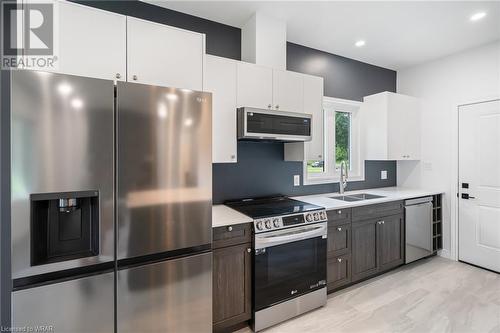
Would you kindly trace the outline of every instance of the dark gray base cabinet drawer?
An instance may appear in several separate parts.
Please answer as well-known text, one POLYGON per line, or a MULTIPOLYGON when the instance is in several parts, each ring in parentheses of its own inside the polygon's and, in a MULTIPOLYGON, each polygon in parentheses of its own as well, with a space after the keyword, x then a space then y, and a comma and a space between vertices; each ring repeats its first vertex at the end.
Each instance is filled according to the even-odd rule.
POLYGON ((349 208, 345 209, 340 209, 327 211, 327 216, 329 226, 330 225, 338 225, 348 223, 351 221, 351 210, 352 209, 349 208))
POLYGON ((225 226, 218 227, 213 229, 213 247, 214 249, 251 242, 252 238, 251 235, 252 227, 252 223, 246 223, 244 224, 239 224, 235 225, 225 226))
POLYGON ((394 215, 402 214, 404 210, 403 201, 395 201, 386 203, 370 205, 366 206, 356 207, 352 209, 352 222, 382 217, 394 215))
POLYGON ((345 254, 350 253, 351 249, 351 225, 350 223, 342 225, 335 225, 329 222, 328 223, 328 237, 327 235, 328 244, 327 249, 328 253, 328 257, 336 257, 345 254))
POLYGON ((349 254, 337 257, 329 258, 327 264, 327 287, 328 291, 334 290, 351 282, 351 262, 350 255, 349 254))

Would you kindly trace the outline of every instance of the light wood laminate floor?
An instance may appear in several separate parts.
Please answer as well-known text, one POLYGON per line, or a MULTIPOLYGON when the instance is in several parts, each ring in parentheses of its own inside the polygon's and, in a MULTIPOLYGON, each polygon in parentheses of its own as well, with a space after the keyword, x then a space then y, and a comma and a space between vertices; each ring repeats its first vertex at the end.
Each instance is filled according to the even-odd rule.
MULTIPOLYGON (((394 271, 330 295, 326 306, 262 331, 266 333, 293 332, 413 332, 417 333, 438 332, 500 332, 500 275, 480 268, 438 257, 431 257, 402 267, 394 271)), ((249 327, 238 331, 238 333, 251 333, 249 327)))

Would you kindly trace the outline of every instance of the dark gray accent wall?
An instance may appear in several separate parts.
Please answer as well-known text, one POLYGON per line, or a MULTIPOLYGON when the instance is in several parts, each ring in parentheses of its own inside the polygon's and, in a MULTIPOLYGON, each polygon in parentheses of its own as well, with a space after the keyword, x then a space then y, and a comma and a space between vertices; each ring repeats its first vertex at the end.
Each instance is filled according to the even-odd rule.
POLYGON ((345 99, 360 101, 366 96, 384 91, 396 92, 396 71, 390 70, 351 59, 292 43, 287 42, 287 69, 293 71, 324 77, 324 93, 326 96, 345 99))
MULTIPOLYGON (((284 162, 284 145, 280 143, 251 142, 241 141, 238 145, 238 163, 225 163, 213 164, 213 203, 222 203, 228 200, 282 194, 292 196, 326 193, 339 191, 338 183, 314 185, 293 186, 293 175, 300 175, 302 184, 303 166, 301 162, 284 162)), ((381 187, 396 186, 396 161, 365 161, 365 181, 348 182, 347 190, 356 190, 381 187), (388 174, 388 179, 384 180, 379 179, 381 170, 386 170, 388 174)))
POLYGON ((168 25, 184 29, 206 34, 206 52, 209 54, 240 60, 241 58, 241 29, 183 13, 135 0, 113 0, 91 1, 79 0, 74 2, 101 9, 146 20, 168 25))

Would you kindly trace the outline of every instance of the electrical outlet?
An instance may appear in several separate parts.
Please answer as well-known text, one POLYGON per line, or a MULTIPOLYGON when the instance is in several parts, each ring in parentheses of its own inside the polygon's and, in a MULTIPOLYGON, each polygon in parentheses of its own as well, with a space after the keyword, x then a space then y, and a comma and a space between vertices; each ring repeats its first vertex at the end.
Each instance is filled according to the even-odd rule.
POLYGON ((300 175, 294 175, 294 186, 300 186, 300 175))
POLYGON ((433 170, 433 166, 431 162, 425 162, 424 161, 423 166, 424 171, 431 171, 433 170))
POLYGON ((381 178, 382 180, 386 180, 387 178, 387 172, 386 170, 382 170, 381 173, 381 178))

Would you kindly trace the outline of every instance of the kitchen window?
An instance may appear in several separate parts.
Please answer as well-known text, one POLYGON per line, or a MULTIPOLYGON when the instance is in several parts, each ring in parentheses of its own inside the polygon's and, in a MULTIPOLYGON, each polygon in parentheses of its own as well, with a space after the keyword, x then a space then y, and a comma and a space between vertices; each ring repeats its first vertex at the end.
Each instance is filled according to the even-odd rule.
POLYGON ((360 130, 358 113, 361 103, 359 102, 325 97, 323 102, 324 114, 324 160, 308 160, 304 162, 304 176, 305 184, 331 183, 338 182, 340 175, 340 166, 343 161, 348 165, 349 174, 348 180, 364 180, 364 162, 361 157, 359 139, 360 130))

